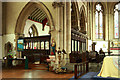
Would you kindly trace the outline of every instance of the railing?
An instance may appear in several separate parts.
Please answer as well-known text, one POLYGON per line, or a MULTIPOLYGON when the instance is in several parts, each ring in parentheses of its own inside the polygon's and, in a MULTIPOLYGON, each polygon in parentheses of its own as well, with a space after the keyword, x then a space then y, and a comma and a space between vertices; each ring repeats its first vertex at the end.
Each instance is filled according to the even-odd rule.
POLYGON ((90 62, 86 61, 84 62, 83 62, 79 64, 74 65, 74 73, 75 79, 77 79, 82 75, 88 72, 89 70, 89 64, 88 63, 90 62))

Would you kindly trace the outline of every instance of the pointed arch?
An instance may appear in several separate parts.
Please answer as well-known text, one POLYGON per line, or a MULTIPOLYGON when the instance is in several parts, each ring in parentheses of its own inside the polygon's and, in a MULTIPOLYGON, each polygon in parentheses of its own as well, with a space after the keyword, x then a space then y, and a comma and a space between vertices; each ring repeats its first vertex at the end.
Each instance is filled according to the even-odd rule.
POLYGON ((113 14, 114 14, 114 8, 117 3, 118 5, 118 2, 114 2, 109 6, 110 8, 110 13, 113 14))
POLYGON ((23 34, 24 29, 26 20, 28 19, 28 17, 32 12, 33 11, 37 8, 36 7, 41 9, 45 11, 43 12, 45 12, 48 19, 49 25, 50 23, 50 29, 53 30, 55 29, 54 25, 53 18, 48 8, 41 2, 28 2, 23 9, 20 14, 17 20, 16 24, 15 33, 19 34, 23 34))
POLYGON ((95 13, 95 8, 97 4, 100 4, 102 7, 104 14, 107 12, 106 9, 107 11, 106 6, 104 2, 96 2, 94 5, 94 11, 95 13), (105 13, 105 11, 106 11, 106 12, 105 13))
POLYGON ((84 12, 84 16, 86 16, 85 9, 84 5, 82 5, 80 9, 80 13, 81 15, 82 11, 84 12))
POLYGON ((104 39, 105 41, 105 27, 104 22, 105 24, 105 16, 104 18, 105 11, 103 6, 101 2, 97 2, 94 6, 94 10, 95 22, 95 32, 96 36, 95 34, 97 40, 98 39, 104 39))
POLYGON ((79 23, 78 25, 79 21, 79 10, 78 3, 76 2, 71 2, 71 27, 77 30, 79 30, 79 23))
POLYGON ((80 31, 85 34, 86 32, 86 15, 85 11, 86 13, 85 8, 83 4, 80 9, 80 26, 81 30, 80 31))
POLYGON ((38 36, 38 31, 35 25, 36 24, 32 24, 28 30, 28 32, 31 38, 30 29, 32 29, 32 30, 33 34, 32 32, 33 36, 38 36))
POLYGON ((5 51, 5 56, 8 56, 8 54, 13 48, 13 44, 12 43, 8 41, 9 42, 5 43, 5 49, 4 47, 5 51))

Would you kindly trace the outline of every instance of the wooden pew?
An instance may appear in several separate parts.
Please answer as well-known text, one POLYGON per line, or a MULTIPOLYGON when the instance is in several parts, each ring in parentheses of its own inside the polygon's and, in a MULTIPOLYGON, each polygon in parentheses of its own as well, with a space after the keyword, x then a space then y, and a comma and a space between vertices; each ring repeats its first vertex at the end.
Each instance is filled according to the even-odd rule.
POLYGON ((79 64, 74 65, 74 73, 75 79, 77 79, 81 76, 89 71, 89 67, 88 63, 90 62, 86 61, 84 62, 83 62, 79 64))
POLYGON ((72 54, 71 52, 70 57, 70 62, 73 63, 78 63, 74 65, 74 73, 75 79, 79 78, 80 76, 88 72, 89 70, 89 66, 88 55, 90 55, 86 52, 84 52, 80 54, 72 54), (79 61, 78 62, 78 60, 79 60, 79 61))

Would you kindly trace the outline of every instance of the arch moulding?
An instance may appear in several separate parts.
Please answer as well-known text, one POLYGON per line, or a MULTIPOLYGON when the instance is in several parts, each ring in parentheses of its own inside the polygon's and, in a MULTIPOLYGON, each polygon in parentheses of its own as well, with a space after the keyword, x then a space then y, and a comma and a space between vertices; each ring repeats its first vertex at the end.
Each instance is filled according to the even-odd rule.
POLYGON ((15 30, 15 34, 23 34, 26 21, 28 18, 28 17, 32 12, 33 11, 37 8, 39 8, 45 12, 47 16, 50 26, 50 30, 54 30, 55 29, 53 19, 51 14, 48 8, 41 2, 28 2, 22 10, 19 16, 18 17, 16 24, 15 30))

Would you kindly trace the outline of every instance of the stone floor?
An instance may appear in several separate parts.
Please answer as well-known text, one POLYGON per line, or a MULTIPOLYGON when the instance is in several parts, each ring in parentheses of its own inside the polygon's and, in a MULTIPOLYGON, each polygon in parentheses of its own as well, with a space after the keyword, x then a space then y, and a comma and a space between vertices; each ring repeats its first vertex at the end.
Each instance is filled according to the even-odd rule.
POLYGON ((41 65, 37 65, 37 68, 27 69, 21 69, 23 68, 19 69, 16 68, 12 69, 3 69, 2 72, 2 78, 10 78, 8 80, 11 78, 18 78, 16 79, 20 78, 18 79, 30 78, 31 79, 36 78, 40 79, 40 80, 44 78, 45 79, 49 79, 47 78, 51 79, 55 78, 54 79, 56 78, 56 80, 60 78, 65 80, 66 78, 68 80, 70 78, 75 74, 73 73, 62 73, 56 74, 55 72, 51 72, 46 69, 45 70, 46 66, 41 65), (41 67, 43 68, 38 69, 38 66, 41 67))
MULTIPOLYGON (((47 71, 46 67, 48 66, 44 65, 36 65, 34 68, 28 69, 27 70, 23 68, 16 69, 18 68, 10 69, 4 69, 3 67, 2 74, 2 78, 17 78, 21 79, 22 77, 22 79, 27 78, 31 78, 29 79, 33 78, 44 79, 42 78, 46 79, 50 78, 48 79, 53 79, 54 78, 55 79, 56 77, 56 80, 59 79, 64 79, 65 80, 66 79, 67 80, 75 75, 73 74, 75 73, 66 73, 68 74, 64 73, 57 74, 54 72, 47 71)), ((89 63, 89 72, 99 72, 101 68, 102 64, 103 63, 99 63, 99 66, 98 63, 89 63)), ((34 66, 32 65, 31 65, 32 67, 34 66)))
POLYGON ((44 70, 3 70, 2 74, 2 78, 70 78, 74 75, 72 73, 70 74, 57 74, 53 72, 51 72, 44 70))
MULTIPOLYGON (((100 63, 89 63, 89 72, 99 72, 102 66, 102 62, 100 63)), ((74 65, 77 63, 70 63, 66 65, 67 69, 71 71, 74 71, 74 65)), ((78 62, 78 64, 79 64, 79 63, 78 62)))
POLYGON ((102 66, 102 62, 100 63, 89 63, 89 72, 99 72, 100 71, 102 66))

